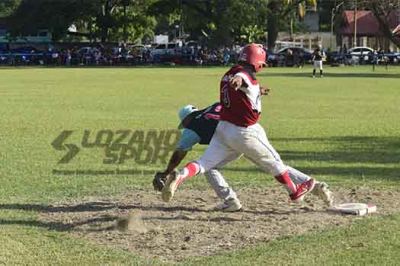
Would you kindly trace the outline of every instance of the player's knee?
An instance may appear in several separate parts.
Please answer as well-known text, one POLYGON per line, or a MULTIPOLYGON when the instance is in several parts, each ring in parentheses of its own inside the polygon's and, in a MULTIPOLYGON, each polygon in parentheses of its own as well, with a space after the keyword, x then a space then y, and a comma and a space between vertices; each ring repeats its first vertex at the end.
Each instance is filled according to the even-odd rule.
POLYGON ((211 167, 207 167, 207 165, 200 159, 198 159, 193 162, 196 163, 199 167, 199 174, 202 174, 210 170, 211 169, 213 168, 211 167))

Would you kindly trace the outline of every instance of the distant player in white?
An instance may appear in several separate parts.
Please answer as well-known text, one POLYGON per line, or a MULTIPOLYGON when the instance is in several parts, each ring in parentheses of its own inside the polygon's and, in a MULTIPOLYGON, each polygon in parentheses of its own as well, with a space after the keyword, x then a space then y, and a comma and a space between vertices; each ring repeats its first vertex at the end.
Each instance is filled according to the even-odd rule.
POLYGON ((325 59, 325 53, 322 51, 320 45, 314 52, 312 56, 313 64, 314 64, 313 75, 312 77, 314 78, 316 73, 316 69, 319 68, 320 72, 320 76, 322 79, 323 75, 323 62, 325 59))
POLYGON ((240 64, 231 68, 223 77, 220 84, 220 101, 222 105, 220 117, 220 121, 212 138, 210 144, 202 157, 186 165, 181 172, 175 171, 170 174, 162 191, 162 197, 164 201, 170 201, 177 189, 182 183, 186 179, 228 163, 243 155, 262 169, 273 175, 287 189, 290 199, 294 201, 300 201, 315 187, 315 180, 309 177, 305 183, 295 184, 290 177, 288 168, 282 161, 279 155, 269 142, 264 129, 257 123, 261 112, 261 96, 260 87, 254 73, 259 72, 265 65, 266 54, 261 46, 254 44, 250 44, 244 47, 239 58, 240 64))

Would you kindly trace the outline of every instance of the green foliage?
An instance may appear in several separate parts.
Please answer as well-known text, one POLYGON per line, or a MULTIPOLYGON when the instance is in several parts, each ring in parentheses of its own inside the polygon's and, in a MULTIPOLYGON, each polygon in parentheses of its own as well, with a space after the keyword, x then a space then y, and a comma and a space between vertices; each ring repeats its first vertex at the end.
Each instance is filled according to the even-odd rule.
POLYGON ((146 35, 153 35, 152 28, 154 27, 155 21, 153 17, 147 15, 147 8, 151 5, 153 1, 138 0, 103 0, 99 1, 85 0, 65 0, 61 1, 43 0, 32 1, 28 0, 22 0, 21 4, 16 10, 11 17, 12 25, 11 33, 15 36, 21 35, 36 31, 38 29, 49 29, 54 40, 58 40, 65 36, 70 25, 75 23, 79 26, 78 30, 91 35, 91 38, 99 38, 103 41, 121 41, 125 39, 132 42, 146 35))
POLYGON ((151 8, 152 14, 157 15, 157 21, 166 21, 166 17, 173 15, 174 19, 169 25, 182 23, 185 31, 189 32, 192 38, 203 38, 211 46, 217 47, 220 46, 230 46, 234 41, 242 43, 250 41, 249 40, 258 42, 265 38, 267 9, 266 11, 265 1, 259 0, 244 1, 238 0, 221 0, 199 1, 158 1, 151 8))
POLYGON ((89 7, 83 1, 75 0, 56 1, 46 0, 40 0, 34 1, 26 0, 22 0, 21 4, 17 8, 10 18, 11 20, 11 26, 10 33, 14 36, 26 35, 30 33, 35 32, 39 29, 49 29, 52 34, 53 39, 56 40, 60 39, 64 35, 65 35, 68 28, 73 22, 75 20, 85 15, 89 7))
POLYGON ((1 1, 0 2, 0 17, 4 16, 8 16, 12 14, 19 5, 21 1, 22 0, 3 0, 1 1))
MULTIPOLYGON (((123 41, 136 42, 144 36, 153 36, 155 32, 163 34, 175 35, 178 30, 182 33, 189 33, 191 39, 199 39, 209 46, 213 47, 230 46, 234 43, 265 42, 267 34, 273 42, 277 36, 277 32, 289 24, 288 15, 300 10, 299 3, 304 5, 305 1, 251 0, 246 1, 238 0, 212 0, 206 1, 172 0, 168 1, 160 0, 70 0, 57 1, 47 0, 6 0, 9 12, 16 8, 12 16, 12 27, 11 32, 13 36, 28 34, 39 29, 49 29, 54 40, 64 39, 71 24, 76 25, 79 33, 86 34, 88 38, 92 40, 97 39, 103 41, 123 41)), ((316 1, 307 1, 308 5, 316 1)))
MULTIPOLYGON (((313 7, 316 11, 317 4, 317 0, 271 0, 268 4, 268 11, 269 9, 268 18, 268 49, 274 50, 276 41, 278 36, 278 32, 285 28, 290 28, 289 22, 297 16, 301 19, 304 18, 306 10, 306 5, 313 7)), ((296 27, 292 30, 295 31, 296 27)))
MULTIPOLYGON (((110 20, 108 25, 111 25, 109 32, 109 36, 106 36, 111 40, 125 40, 129 42, 136 42, 144 36, 153 36, 154 34, 153 29, 156 22, 154 16, 148 16, 146 12, 151 2, 152 1, 140 0, 126 0, 114 8, 110 13, 109 17, 110 20)), ((101 23, 99 19, 98 22, 94 24, 98 31, 100 36, 102 31, 101 23)), ((108 16, 104 16, 105 19, 108 16)))

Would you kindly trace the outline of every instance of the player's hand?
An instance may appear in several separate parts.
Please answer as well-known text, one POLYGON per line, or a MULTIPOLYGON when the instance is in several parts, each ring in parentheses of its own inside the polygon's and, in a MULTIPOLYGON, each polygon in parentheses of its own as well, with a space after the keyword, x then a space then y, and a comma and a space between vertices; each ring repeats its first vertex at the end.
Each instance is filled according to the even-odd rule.
POLYGON ((152 183, 153 183, 154 190, 158 191, 162 191, 163 187, 164 188, 166 180, 167 180, 167 174, 164 172, 157 172, 155 175, 152 183))
POLYGON ((241 87, 243 83, 243 79, 240 77, 235 76, 237 77, 232 77, 229 81, 230 84, 232 88, 235 88, 233 89, 237 90, 241 87))
POLYGON ((260 87, 260 91, 261 95, 268 95, 270 93, 270 89, 266 87, 260 87))

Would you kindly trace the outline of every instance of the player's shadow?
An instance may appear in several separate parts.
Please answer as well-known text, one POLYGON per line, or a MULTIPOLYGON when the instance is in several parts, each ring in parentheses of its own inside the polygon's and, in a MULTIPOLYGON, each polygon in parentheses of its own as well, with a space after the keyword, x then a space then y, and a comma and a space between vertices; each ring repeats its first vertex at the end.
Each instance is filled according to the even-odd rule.
POLYGON ((15 210, 32 211, 46 213, 58 213, 91 212, 99 212, 114 209, 128 210, 131 209, 138 209, 144 211, 161 211, 174 212, 178 211, 197 212, 206 212, 207 210, 200 209, 195 207, 175 206, 143 206, 139 204, 127 204, 111 202, 86 202, 86 203, 75 205, 68 205, 56 206, 44 204, 0 204, 0 209, 15 210))
POLYGON ((45 228, 49 230, 56 231, 64 232, 66 231, 70 231, 75 227, 71 224, 70 224, 59 222, 48 222, 36 220, 30 220, 10 219, 11 220, 4 219, 0 219, 0 226, 13 225, 19 225, 31 227, 45 228))
POLYGON ((143 211, 153 211, 172 212, 178 212, 182 211, 189 212, 207 212, 207 210, 202 209, 195 207, 175 206, 166 206, 168 207, 162 206, 144 206, 137 204, 133 205, 121 205, 117 207, 120 209, 127 210, 131 209, 135 209, 143 211))
MULTIPOLYGON (((150 211, 156 211, 173 213, 176 212, 188 212, 192 213, 199 212, 206 212, 208 211, 194 207, 170 206, 143 206, 139 204, 129 205, 121 203, 109 202, 88 202, 83 204, 73 205, 54 206, 43 204, 24 204, 20 203, 16 204, 0 204, 0 210, 17 210, 38 212, 45 213, 62 213, 91 212, 93 213, 107 211, 114 209, 125 210, 139 210, 143 212, 150 211)), ((101 225, 103 224, 117 221, 121 216, 105 214, 98 216, 71 222, 59 222, 35 220, 27 219, 28 220, 16 219, 0 219, 0 226, 11 225, 20 225, 44 228, 54 231, 70 231, 74 230, 95 231, 112 229, 112 227, 105 227, 101 225), (98 229, 89 228, 85 229, 81 229, 80 227, 85 225, 96 224, 96 227, 101 227, 98 229)), ((179 215, 174 218, 179 219, 183 215, 179 215)), ((161 216, 157 218, 163 219, 161 216)))
POLYGON ((283 216, 285 217, 291 215, 291 214, 302 213, 320 212, 320 210, 317 210, 305 207, 300 207, 302 208, 294 208, 296 209, 289 208, 286 210, 278 210, 280 211, 274 210, 261 210, 263 211, 255 210, 248 210, 244 209, 243 212, 246 213, 257 215, 270 216, 275 216, 273 217, 279 216, 283 216))
POLYGON ((47 213, 70 212, 96 212, 108 210, 119 207, 115 203, 101 202, 88 202, 83 204, 73 205, 56 206, 44 204, 17 204, 19 203, 13 204, 0 204, 0 209, 15 210, 31 211, 47 213))
POLYGON ((176 220, 191 221, 213 222, 223 222, 221 221, 228 222, 239 222, 248 221, 245 219, 241 218, 236 218, 227 216, 223 216, 208 218, 199 217, 193 218, 190 217, 185 215, 176 215, 178 216, 165 217, 157 216, 147 217, 143 217, 143 221, 150 220, 157 220, 172 221, 176 220))
MULTIPOLYGON (((371 69, 371 73, 329 73, 328 69, 324 74, 325 79, 326 78, 372 78, 376 79, 377 78, 381 78, 400 79, 400 74, 396 73, 374 73, 371 69)), ((296 73, 297 72, 291 72, 273 73, 267 72, 269 73, 261 73, 257 75, 261 77, 263 76, 270 77, 283 77, 288 78, 286 77, 305 78, 311 78, 312 74, 311 72, 309 73, 300 72, 296 73)), ((319 74, 317 74, 316 77, 319 77, 319 74)))

